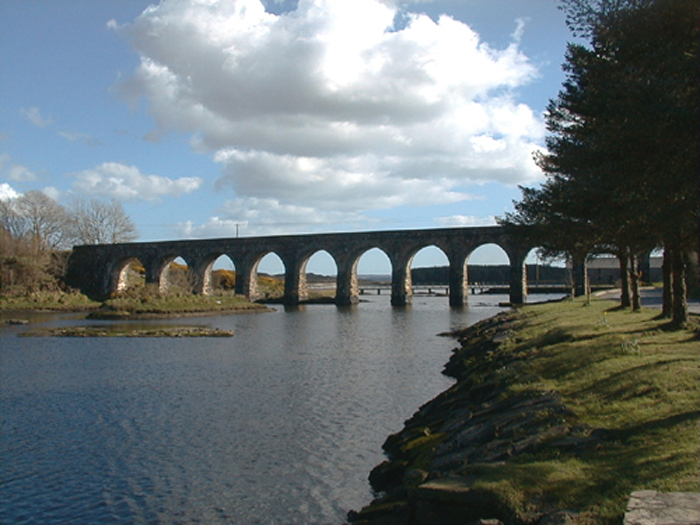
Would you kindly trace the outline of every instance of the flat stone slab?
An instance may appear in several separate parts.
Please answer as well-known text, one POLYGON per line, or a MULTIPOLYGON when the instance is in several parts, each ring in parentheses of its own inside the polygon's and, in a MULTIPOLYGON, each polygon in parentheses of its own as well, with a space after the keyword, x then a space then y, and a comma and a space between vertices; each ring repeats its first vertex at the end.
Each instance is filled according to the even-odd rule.
POLYGON ((661 493, 651 490, 634 491, 630 497, 624 519, 624 525, 700 525, 700 492, 681 492, 661 493))

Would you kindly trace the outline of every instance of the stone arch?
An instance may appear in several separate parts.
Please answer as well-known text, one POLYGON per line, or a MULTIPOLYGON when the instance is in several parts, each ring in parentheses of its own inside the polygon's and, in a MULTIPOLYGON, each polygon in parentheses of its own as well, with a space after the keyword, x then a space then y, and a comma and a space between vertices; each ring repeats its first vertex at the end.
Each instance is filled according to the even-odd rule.
POLYGON ((436 293, 441 285, 444 291, 449 285, 449 276, 450 260, 448 255, 445 250, 436 243, 433 243, 415 247, 408 261, 407 268, 407 279, 409 279, 411 284, 411 292, 415 294, 416 279, 414 279, 414 273, 419 272, 425 274, 425 278, 419 278, 418 281, 429 279, 426 283, 434 286, 428 290, 428 293, 436 293), (430 272, 429 268, 436 269, 430 272))
POLYGON ((172 254, 162 257, 156 261, 153 267, 153 280, 148 279, 147 273, 147 282, 157 283, 159 291, 163 293, 178 292, 184 292, 191 293, 195 285, 190 266, 187 260, 181 254, 172 254))
POLYGON ((275 250, 265 250, 265 251, 257 253, 252 256, 246 272, 248 284, 248 292, 244 294, 251 300, 266 299, 276 299, 283 296, 287 281, 286 277, 288 265, 280 254, 275 250), (271 274, 267 276, 259 276, 259 270, 260 264, 269 256, 273 256, 278 259, 283 271, 281 272, 285 277, 283 282, 273 282, 276 280, 272 275, 273 271, 265 272, 271 274))
POLYGON ((109 279, 109 293, 122 292, 134 286, 143 286, 146 281, 146 267, 137 256, 128 256, 117 259, 112 266, 109 279))
POLYGON ((191 272, 194 282, 194 292, 209 295, 225 291, 235 291, 236 287, 236 265, 232 256, 224 252, 218 251, 209 254, 192 264, 191 272))
POLYGON ((369 245, 360 247, 352 253, 353 264, 352 266, 355 272, 360 272, 360 266, 367 263, 372 264, 378 264, 384 266, 388 263, 388 275, 390 275, 393 267, 393 262, 391 256, 391 251, 385 247, 377 244, 378 245, 369 245))
MULTIPOLYGON (((467 257, 467 266, 471 262, 473 267, 469 271, 473 274, 477 268, 475 263, 479 262, 471 258, 474 252, 489 246, 496 246, 498 250, 489 255, 492 262, 494 257, 505 255, 505 260, 502 265, 502 273, 489 277, 489 280, 503 280, 500 284, 496 282, 487 284, 502 285, 507 289, 511 304, 522 304, 526 302, 527 292, 527 278, 525 266, 525 259, 531 248, 519 245, 513 245, 503 242, 498 239, 489 239, 475 244, 469 251, 467 257)), ((469 287, 479 281, 479 276, 468 277, 469 287)))
POLYGON ((510 277, 510 273, 509 268, 512 262, 507 250, 497 243, 492 241, 485 242, 473 247, 469 252, 466 260, 468 275, 468 283, 472 285, 480 284, 507 285, 510 277), (480 267, 487 265, 491 267, 487 273, 480 267))
POLYGON ((360 287, 358 274, 360 269, 360 265, 367 262, 366 256, 371 252, 370 259, 375 258, 374 264, 382 264, 388 261, 389 271, 389 275, 391 272, 392 264, 390 256, 383 247, 372 244, 358 244, 350 250, 345 249, 337 251, 334 256, 338 268, 338 272, 336 294, 336 304, 340 306, 345 306, 359 303, 360 287))
MULTIPOLYGON (((333 296, 337 297, 338 280, 339 266, 334 256, 327 250, 323 248, 319 248, 312 252, 303 256, 299 265, 299 270, 297 291, 300 302, 309 298, 309 291, 313 290, 313 295, 320 299, 329 288, 333 290, 333 296), (330 270, 332 265, 335 269, 335 278, 332 282, 328 280, 310 284, 308 276, 309 263, 318 264, 319 257, 326 259, 324 267, 326 271, 330 270)), ((334 274, 324 274, 328 276, 334 274)))

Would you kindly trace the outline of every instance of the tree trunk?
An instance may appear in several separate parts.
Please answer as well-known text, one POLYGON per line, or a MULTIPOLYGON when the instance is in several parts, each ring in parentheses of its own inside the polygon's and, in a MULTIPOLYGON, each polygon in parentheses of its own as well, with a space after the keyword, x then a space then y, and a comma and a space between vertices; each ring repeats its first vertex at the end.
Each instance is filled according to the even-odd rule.
POLYGON ((572 297, 578 297, 586 295, 588 287, 588 279, 587 262, 588 252, 570 252, 571 262, 572 292, 572 297))
POLYGON ((673 297, 672 276, 672 250, 668 247, 664 247, 662 268, 663 278, 662 314, 660 315, 664 318, 671 318, 672 312, 673 297))
POLYGON ((639 290, 639 277, 637 256, 630 253, 629 259, 629 263, 631 296, 632 311, 641 311, 641 304, 639 290))
POLYGON ((672 316, 672 326, 679 329, 686 327, 688 322, 688 311, 686 281, 686 257, 681 248, 673 248, 672 264, 673 295, 672 316))
POLYGON ((620 265, 620 271, 621 293, 621 307, 625 308, 631 306, 630 295, 629 276, 627 258, 626 254, 623 252, 618 253, 618 258, 620 265))

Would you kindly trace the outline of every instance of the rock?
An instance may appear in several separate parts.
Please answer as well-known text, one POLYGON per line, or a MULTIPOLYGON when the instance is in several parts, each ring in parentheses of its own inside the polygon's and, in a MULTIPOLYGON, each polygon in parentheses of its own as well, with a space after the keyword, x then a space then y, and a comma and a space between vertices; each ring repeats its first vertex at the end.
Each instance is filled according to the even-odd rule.
POLYGON ((389 490, 393 487, 399 485, 403 479, 406 471, 406 461, 384 461, 377 466, 370 472, 369 479, 371 485, 374 490, 380 492, 385 492, 389 490))
POLYGON ((14 325, 25 325, 29 324, 29 321, 24 319, 8 319, 4 321, 5 324, 14 325))
POLYGON ((625 525, 700 525, 700 492, 679 492, 661 493, 651 490, 642 490, 631 493, 623 523, 625 525))
POLYGON ((423 406, 406 422, 402 430, 388 437, 383 446, 389 459, 376 467, 370 475, 371 486, 384 495, 361 511, 357 522, 378 525, 393 523, 420 525, 470 524, 477 525, 527 524, 550 525, 575 525, 579 516, 570 512, 558 512, 542 517, 546 509, 537 509, 535 504, 523 506, 505 492, 475 485, 476 478, 491 468, 498 469, 521 454, 564 453, 582 454, 598 447, 610 436, 580 423, 575 414, 564 405, 560 393, 541 389, 542 382, 528 370, 527 362, 533 350, 526 348, 514 352, 509 342, 502 346, 516 329, 512 317, 498 316, 467 329, 459 334, 461 348, 454 351, 444 372, 458 380, 454 385, 423 406), (403 506, 400 513, 383 514, 379 511, 389 504, 403 506), (510 386, 515 380, 525 388, 511 391, 510 386))
POLYGON ((412 469, 406 471, 403 480, 403 485, 409 489, 413 489, 425 482, 428 477, 429 473, 427 471, 419 469, 412 469))

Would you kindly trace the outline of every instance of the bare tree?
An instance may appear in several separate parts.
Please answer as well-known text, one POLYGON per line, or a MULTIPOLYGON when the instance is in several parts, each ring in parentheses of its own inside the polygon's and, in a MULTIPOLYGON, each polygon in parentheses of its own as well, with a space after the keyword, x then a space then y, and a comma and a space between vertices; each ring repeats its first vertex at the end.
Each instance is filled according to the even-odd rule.
POLYGON ((137 239, 137 232, 134 224, 124 211, 120 202, 113 200, 106 202, 97 199, 87 200, 83 198, 77 198, 69 205, 70 225, 70 235, 73 242, 77 244, 100 244, 126 242, 137 239))
POLYGON ((16 199, 9 199, 1 200, 0 198, 0 223, 2 227, 4 237, 10 237, 14 240, 20 239, 23 235, 25 231, 25 221, 18 211, 16 204, 16 199))
POLYGON ((35 190, 31 190, 15 199, 3 201, 0 207, 2 214, 2 225, 14 238, 29 244, 36 250, 48 250, 65 248, 68 219, 65 208, 43 192, 35 190))

